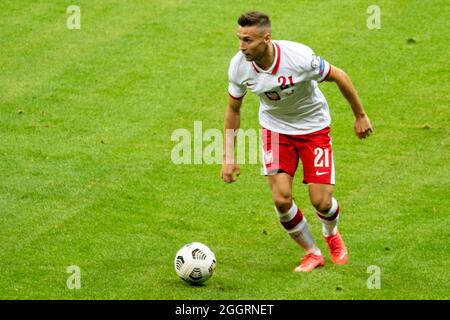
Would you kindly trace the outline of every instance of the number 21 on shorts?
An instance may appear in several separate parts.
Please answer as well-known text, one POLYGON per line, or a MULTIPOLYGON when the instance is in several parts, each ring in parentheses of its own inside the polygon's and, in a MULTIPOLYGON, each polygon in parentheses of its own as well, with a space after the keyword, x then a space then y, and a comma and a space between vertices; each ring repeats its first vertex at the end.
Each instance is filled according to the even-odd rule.
POLYGON ((314 166, 317 167, 323 168, 324 167, 329 168, 330 161, 329 156, 329 148, 324 149, 318 147, 314 149, 314 156, 315 154, 314 162, 314 166))

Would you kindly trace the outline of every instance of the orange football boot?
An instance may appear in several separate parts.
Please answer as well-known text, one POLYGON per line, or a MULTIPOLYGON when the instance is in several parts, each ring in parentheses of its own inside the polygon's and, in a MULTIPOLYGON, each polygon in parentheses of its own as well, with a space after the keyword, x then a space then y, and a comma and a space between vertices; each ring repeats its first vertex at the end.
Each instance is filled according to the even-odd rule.
POLYGON ((295 268, 293 272, 309 272, 318 267, 324 266, 325 262, 323 257, 324 256, 311 253, 305 255, 300 265, 295 268))
POLYGON ((324 237, 327 243, 330 250, 331 260, 336 264, 343 265, 347 263, 348 261, 348 251, 341 236, 339 232, 338 231, 335 235, 327 237, 324 237))

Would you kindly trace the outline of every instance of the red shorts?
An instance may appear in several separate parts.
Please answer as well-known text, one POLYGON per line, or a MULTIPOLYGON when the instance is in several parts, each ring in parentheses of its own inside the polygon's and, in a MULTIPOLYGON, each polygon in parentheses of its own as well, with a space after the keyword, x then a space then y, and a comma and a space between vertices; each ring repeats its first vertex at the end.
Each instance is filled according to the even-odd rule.
POLYGON ((335 176, 330 133, 330 127, 325 128, 308 134, 300 135, 288 135, 274 132, 270 130, 263 128, 262 134, 263 146, 263 160, 264 174, 269 175, 278 173, 279 171, 283 171, 293 177, 297 169, 300 158, 303 166, 303 183, 308 183, 335 184, 335 176))

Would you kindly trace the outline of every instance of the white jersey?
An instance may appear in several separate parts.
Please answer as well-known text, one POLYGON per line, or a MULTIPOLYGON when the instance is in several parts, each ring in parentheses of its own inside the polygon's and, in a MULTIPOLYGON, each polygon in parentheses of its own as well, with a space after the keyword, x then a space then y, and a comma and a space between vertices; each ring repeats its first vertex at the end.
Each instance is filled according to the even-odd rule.
POLYGON ((269 69, 263 70, 255 63, 246 60, 243 53, 239 52, 232 58, 229 68, 229 84, 228 91, 230 96, 236 99, 242 98, 248 89, 258 95, 260 100, 259 121, 261 126, 270 130, 280 133, 294 135, 310 133, 324 128, 330 125, 331 119, 328 104, 323 94, 318 87, 317 82, 323 81, 328 75, 330 71, 329 63, 315 54, 309 47, 299 43, 288 41, 272 41, 275 49, 274 63, 269 69))

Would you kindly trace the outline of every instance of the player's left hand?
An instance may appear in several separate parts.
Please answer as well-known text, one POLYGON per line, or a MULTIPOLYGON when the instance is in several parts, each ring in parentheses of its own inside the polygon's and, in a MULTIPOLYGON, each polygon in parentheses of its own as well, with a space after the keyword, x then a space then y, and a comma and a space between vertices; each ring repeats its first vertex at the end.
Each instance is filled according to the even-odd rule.
POLYGON ((354 126, 355 133, 359 139, 364 139, 370 135, 373 131, 372 126, 369 119, 367 115, 357 117, 355 121, 354 126))

